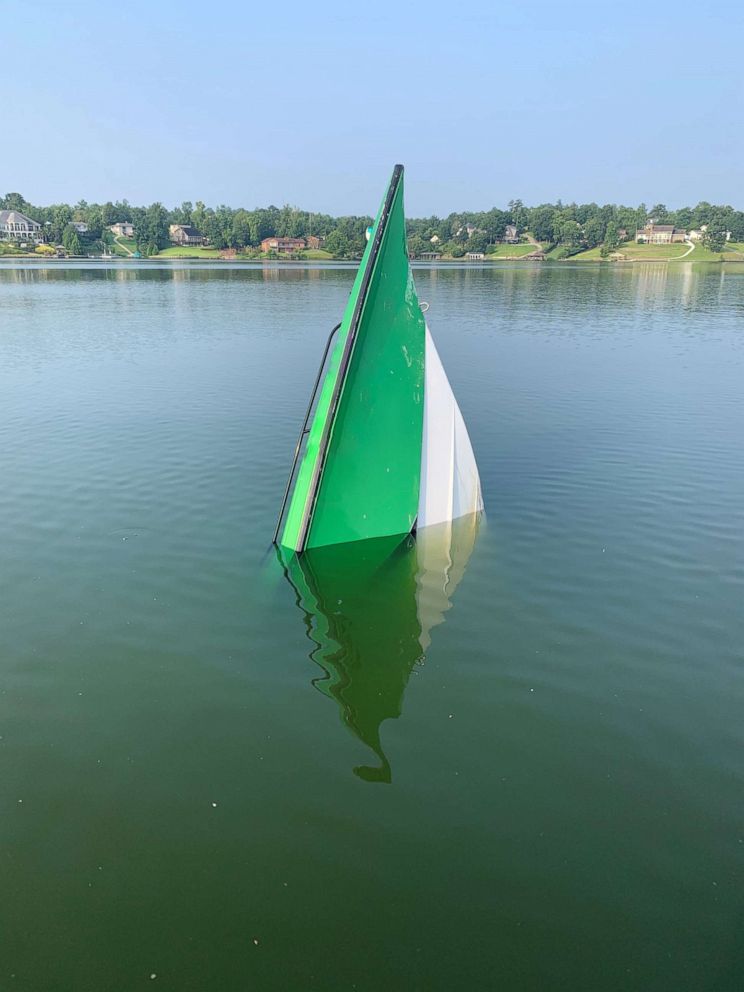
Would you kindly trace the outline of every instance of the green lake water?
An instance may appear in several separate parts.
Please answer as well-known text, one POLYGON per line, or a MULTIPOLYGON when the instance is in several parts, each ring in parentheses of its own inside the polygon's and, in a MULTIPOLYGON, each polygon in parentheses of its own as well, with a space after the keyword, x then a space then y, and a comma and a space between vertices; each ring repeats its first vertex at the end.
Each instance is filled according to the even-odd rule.
POLYGON ((325 338, 341 314, 355 271, 349 266, 1 265, 0 270, 0 989, 24 992, 265 992, 513 990, 520 992, 739 992, 744 979, 744 272, 685 266, 519 266, 419 268, 414 274, 437 344, 468 425, 481 471, 487 519, 439 546, 407 543, 286 570, 268 548, 297 432, 325 338))

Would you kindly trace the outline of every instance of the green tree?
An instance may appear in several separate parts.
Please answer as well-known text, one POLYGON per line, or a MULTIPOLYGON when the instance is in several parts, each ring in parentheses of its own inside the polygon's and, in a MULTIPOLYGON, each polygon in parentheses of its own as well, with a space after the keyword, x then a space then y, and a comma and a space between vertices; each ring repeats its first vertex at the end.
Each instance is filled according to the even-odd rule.
POLYGON ((257 246, 266 238, 275 235, 275 230, 269 210, 259 209, 249 213, 250 239, 250 244, 257 246))
POLYGON ((538 241, 549 242, 554 241, 553 218, 555 211, 553 207, 549 205, 543 205, 538 207, 532 208, 529 212, 528 224, 531 231, 534 236, 538 241))
POLYGON ((719 228, 714 228, 710 225, 704 234, 704 245, 713 252, 723 252, 726 242, 726 231, 719 228))
POLYGON ((51 213, 49 229, 49 238, 56 244, 63 243, 63 236, 72 219, 72 210, 69 205, 63 204, 51 207, 51 213))
POLYGON ((704 239, 704 244, 714 252, 722 252, 726 244, 728 231, 730 226, 730 222, 734 211, 728 207, 714 207, 710 213, 710 217, 704 239))
POLYGON ((654 222, 658 224, 666 224, 671 223, 670 214, 665 204, 660 203, 653 206, 650 211, 650 217, 653 218, 654 222))
POLYGON ((62 243, 68 253, 72 255, 79 255, 83 253, 77 231, 72 225, 68 225, 63 232, 62 243))
POLYGON ((598 214, 588 218, 585 223, 583 231, 586 244, 590 249, 602 243, 605 235, 605 231, 601 216, 598 214))
POLYGON ((704 225, 709 225, 711 220, 714 209, 711 204, 705 201, 700 201, 692 211, 692 214, 694 226, 698 228, 704 225))
POLYGON ((302 236, 306 233, 307 221, 307 214, 292 206, 286 205, 280 209, 276 231, 276 234, 282 237, 298 238, 302 236))
POLYGON ((20 193, 14 192, 10 192, 0 199, 0 209, 13 210, 26 213, 31 206, 20 193))
POLYGON ((99 239, 102 237, 103 228, 102 209, 99 205, 94 204, 86 207, 84 211, 75 211, 80 214, 79 219, 88 225, 88 231, 86 235, 86 240, 91 241, 99 239))
POLYGON ((326 239, 325 247, 334 257, 341 258, 345 258, 349 256, 351 249, 351 244, 347 236, 341 231, 337 229, 331 232, 326 239))
POLYGON ((407 242, 409 254, 413 257, 418 257, 421 253, 431 249, 431 245, 419 234, 415 234, 408 238, 407 242))
POLYGON ((610 221, 607 226, 604 239, 604 246, 608 248, 611 251, 617 249, 620 243, 618 226, 614 221, 610 221))
POLYGON ((233 216, 230 243, 231 247, 240 248, 247 246, 251 243, 251 235, 250 218, 248 212, 242 209, 238 209, 233 216))
POLYGON ((674 222, 677 227, 687 230, 691 229, 694 226, 693 221, 693 215, 692 210, 687 206, 676 211, 674 217, 674 222))
POLYGON ((479 218, 478 227, 485 232, 487 243, 501 241, 504 236, 506 228, 510 215, 503 211, 496 208, 493 208, 479 218))
POLYGON ((729 229, 731 230, 732 240, 738 243, 744 242, 744 212, 740 211, 732 211, 732 214, 729 220, 729 229))
POLYGON ((145 256, 153 255, 170 244, 169 233, 168 214, 161 202, 155 202, 145 209, 140 208, 134 222, 135 228, 135 238, 138 250, 145 256))
POLYGON ((467 247, 467 251, 471 252, 484 253, 489 243, 486 234, 482 232, 474 232, 468 241, 467 247))
POLYGON ((193 204, 189 201, 183 201, 180 207, 176 207, 171 213, 171 222, 177 224, 191 225, 192 223, 193 204))
POLYGON ((226 233, 220 219, 215 212, 211 210, 205 211, 203 220, 199 229, 206 236, 213 247, 221 249, 228 247, 229 238, 231 234, 231 227, 226 233))
POLYGON ((371 217, 348 216, 338 218, 336 230, 346 238, 348 244, 346 257, 352 258, 361 256, 366 246, 366 230, 373 222, 371 217))
POLYGON ((191 219, 190 223, 194 225, 198 229, 204 233, 206 214, 206 209, 205 204, 201 201, 197 201, 191 212, 191 219))
POLYGON ((510 217, 510 221, 517 226, 518 230, 524 229, 529 222, 529 212, 520 199, 511 199, 507 206, 510 217))
POLYGON ((561 223, 558 232, 558 242, 571 251, 577 251, 582 245, 582 233, 580 225, 574 220, 568 219, 564 219, 561 223))

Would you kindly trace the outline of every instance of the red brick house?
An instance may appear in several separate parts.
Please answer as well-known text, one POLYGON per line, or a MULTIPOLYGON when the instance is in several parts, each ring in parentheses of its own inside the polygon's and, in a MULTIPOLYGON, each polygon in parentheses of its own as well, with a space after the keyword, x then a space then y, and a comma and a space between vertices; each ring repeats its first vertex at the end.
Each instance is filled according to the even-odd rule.
POLYGON ((261 242, 261 248, 262 252, 273 252, 277 254, 291 254, 303 250, 306 246, 305 239, 299 238, 268 237, 261 242))

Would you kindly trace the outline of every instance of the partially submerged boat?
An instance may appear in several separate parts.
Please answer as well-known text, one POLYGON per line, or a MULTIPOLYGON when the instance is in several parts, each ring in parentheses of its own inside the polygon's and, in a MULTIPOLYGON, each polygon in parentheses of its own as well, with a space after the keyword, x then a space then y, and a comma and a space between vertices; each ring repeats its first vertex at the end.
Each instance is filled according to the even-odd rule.
POLYGON ((423 528, 480 512, 483 507, 479 476, 468 433, 422 313, 408 259, 403 204, 403 167, 397 164, 373 226, 342 320, 330 336, 298 442, 273 541, 298 554, 314 548, 385 537, 404 536, 423 528))

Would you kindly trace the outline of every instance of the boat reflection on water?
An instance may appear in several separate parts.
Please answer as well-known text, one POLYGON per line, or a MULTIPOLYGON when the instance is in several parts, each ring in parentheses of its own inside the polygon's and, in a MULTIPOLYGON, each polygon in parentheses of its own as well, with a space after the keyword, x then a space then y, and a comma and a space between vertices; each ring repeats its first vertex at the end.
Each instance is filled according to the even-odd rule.
POLYGON ((339 703, 343 722, 377 755, 380 765, 355 767, 354 773, 367 782, 391 782, 391 768, 380 741, 381 723, 400 716, 405 688, 414 667, 424 661, 434 627, 443 622, 445 612, 451 607, 453 594, 464 573, 477 537, 480 515, 476 514, 422 530, 416 537, 377 539, 308 550, 302 556, 282 552, 282 563, 304 615, 308 638, 315 644, 309 656, 324 672, 312 681, 316 688, 339 703))

